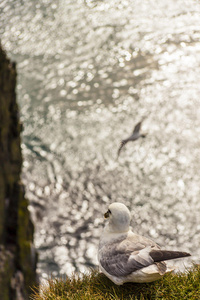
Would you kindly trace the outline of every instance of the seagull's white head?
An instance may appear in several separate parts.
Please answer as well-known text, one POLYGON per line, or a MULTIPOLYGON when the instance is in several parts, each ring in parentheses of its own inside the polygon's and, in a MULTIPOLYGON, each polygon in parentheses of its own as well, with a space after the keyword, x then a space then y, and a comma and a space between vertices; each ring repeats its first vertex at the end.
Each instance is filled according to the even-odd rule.
POLYGON ((120 233, 127 232, 129 229, 131 217, 130 212, 127 207, 123 204, 118 202, 114 202, 108 207, 108 211, 104 214, 104 216, 109 222, 107 227, 106 227, 108 231, 113 232, 120 233))

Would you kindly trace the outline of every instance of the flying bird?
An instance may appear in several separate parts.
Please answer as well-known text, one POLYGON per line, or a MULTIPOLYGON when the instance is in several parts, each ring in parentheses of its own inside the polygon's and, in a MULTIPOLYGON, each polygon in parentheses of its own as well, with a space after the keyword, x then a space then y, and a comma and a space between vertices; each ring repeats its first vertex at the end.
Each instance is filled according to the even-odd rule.
POLYGON ((122 149, 125 145, 126 144, 130 141, 134 141, 141 137, 143 138, 147 135, 145 133, 141 134, 140 131, 141 125, 144 119, 143 119, 138 123, 136 124, 133 130, 133 133, 127 138, 121 141, 121 142, 120 146, 118 150, 117 156, 118 158, 122 149))
POLYGON ((190 254, 185 252, 180 251, 162 250, 158 244, 147 238, 137 234, 133 233, 130 227, 130 212, 126 206, 122 203, 114 202, 109 206, 108 210, 103 216, 108 219, 108 223, 104 229, 100 239, 98 253, 99 266, 101 271, 112 281, 117 285, 121 285, 126 282, 136 282, 140 283, 145 282, 151 282, 159 279, 167 273, 173 271, 173 267, 168 266, 165 261, 167 260, 190 256, 190 254))

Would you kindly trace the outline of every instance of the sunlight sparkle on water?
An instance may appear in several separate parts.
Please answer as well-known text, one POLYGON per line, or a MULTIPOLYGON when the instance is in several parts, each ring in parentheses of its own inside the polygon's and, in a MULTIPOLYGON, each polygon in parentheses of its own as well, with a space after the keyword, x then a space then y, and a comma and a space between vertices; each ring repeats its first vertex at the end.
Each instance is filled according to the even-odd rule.
POLYGON ((199 211, 200 123, 199 119, 200 111, 200 73, 198 69, 200 62, 199 22, 200 6, 198 2, 177 0, 161 1, 132 1, 110 0, 106 2, 98 1, 54 1, 50 6, 48 1, 26 1, 23 5, 17 0, 14 8, 12 0, 2 3, 4 16, 0 21, 1 42, 13 60, 17 61, 18 81, 17 93, 24 129, 22 133, 24 162, 23 167, 23 179, 36 227, 35 236, 35 243, 40 255, 38 269, 44 278, 49 274, 67 273, 93 266, 97 263, 95 253, 103 223, 103 210, 111 201, 123 201, 132 211, 135 232, 158 239, 158 243, 168 243, 173 249, 182 248, 186 251, 192 251, 193 257, 198 258, 200 237, 197 225, 199 221, 199 211), (131 133, 134 127, 145 115, 142 130, 147 133, 146 138, 125 146, 117 161, 116 157, 120 141, 131 133))

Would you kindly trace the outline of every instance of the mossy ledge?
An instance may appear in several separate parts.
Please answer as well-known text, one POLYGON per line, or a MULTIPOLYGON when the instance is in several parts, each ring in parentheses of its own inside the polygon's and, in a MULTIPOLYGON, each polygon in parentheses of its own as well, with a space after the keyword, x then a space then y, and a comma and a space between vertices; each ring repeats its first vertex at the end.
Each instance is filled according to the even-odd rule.
POLYGON ((0 299, 4 300, 29 299, 30 290, 30 286, 36 282, 36 264, 37 256, 33 246, 33 225, 31 221, 28 209, 28 202, 24 195, 24 187, 20 180, 22 164, 21 143, 20 135, 21 129, 19 118, 18 106, 16 100, 16 65, 8 59, 0 44, 0 299))
POLYGON ((150 283, 143 284, 127 283, 121 286, 118 286, 113 283, 103 274, 96 271, 92 271, 88 274, 82 275, 75 275, 71 278, 50 279, 46 285, 44 283, 40 288, 40 292, 35 288, 30 299, 35 300, 76 300, 80 299, 85 300, 145 300, 188 300, 195 300, 200 299, 200 265, 194 265, 193 268, 189 269, 184 273, 176 274, 167 274, 160 280, 150 283))

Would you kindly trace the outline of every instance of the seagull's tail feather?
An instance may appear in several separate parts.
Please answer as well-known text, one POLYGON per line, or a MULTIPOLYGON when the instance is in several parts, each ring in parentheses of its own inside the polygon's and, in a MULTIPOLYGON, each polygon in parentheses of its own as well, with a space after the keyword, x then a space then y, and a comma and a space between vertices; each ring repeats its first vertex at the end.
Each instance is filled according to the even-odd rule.
POLYGON ((158 271, 160 275, 164 275, 165 274, 167 270, 167 266, 165 262, 155 262, 156 266, 157 264, 158 271))
POLYGON ((167 260, 175 259, 178 258, 191 256, 192 255, 186 252, 176 251, 159 250, 152 250, 149 254, 155 262, 159 262, 167 260))

